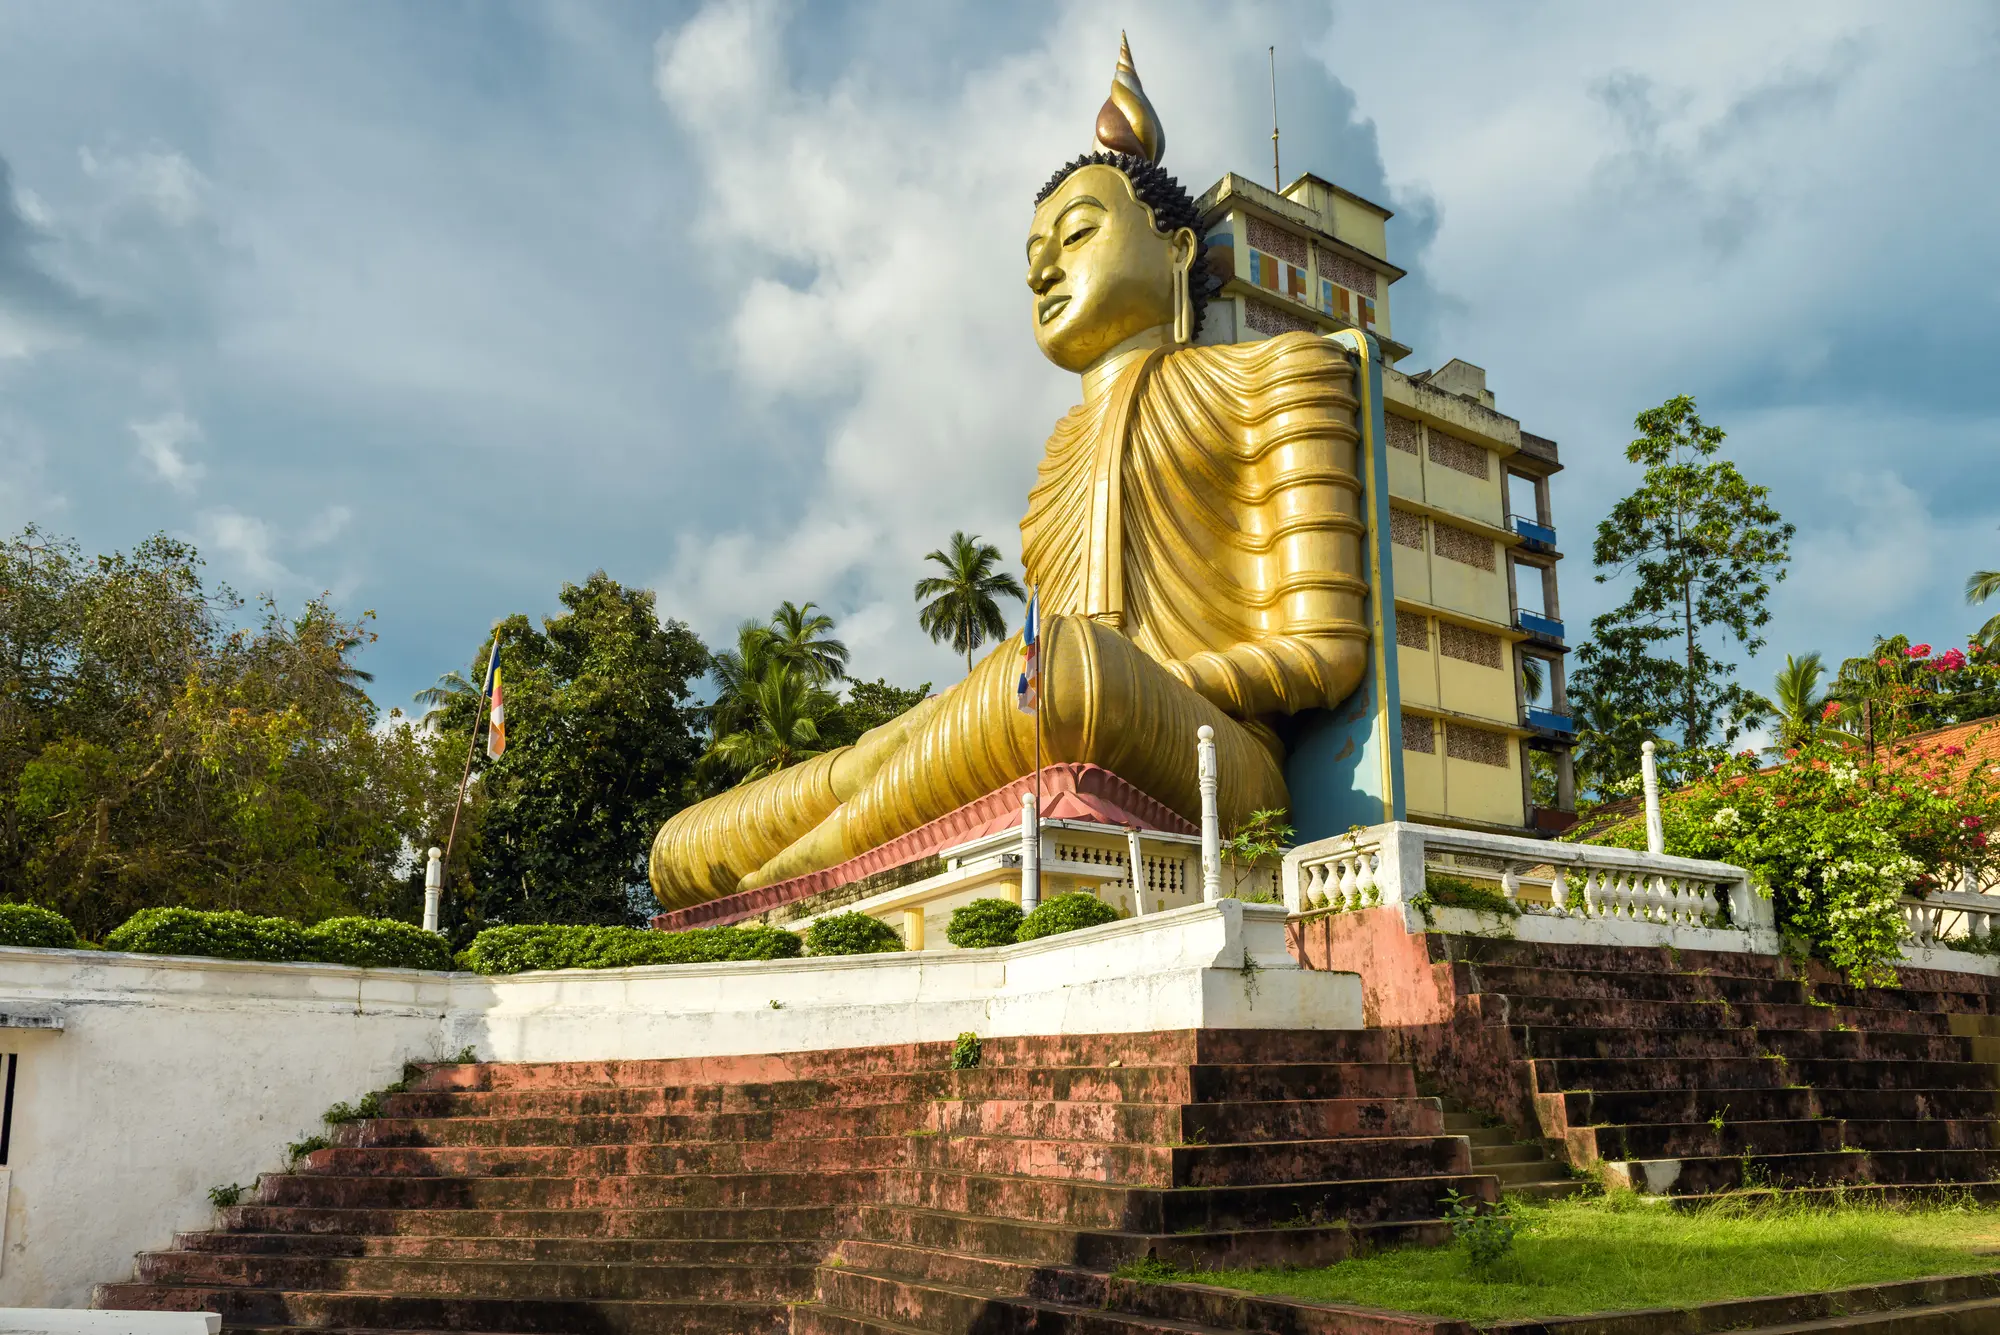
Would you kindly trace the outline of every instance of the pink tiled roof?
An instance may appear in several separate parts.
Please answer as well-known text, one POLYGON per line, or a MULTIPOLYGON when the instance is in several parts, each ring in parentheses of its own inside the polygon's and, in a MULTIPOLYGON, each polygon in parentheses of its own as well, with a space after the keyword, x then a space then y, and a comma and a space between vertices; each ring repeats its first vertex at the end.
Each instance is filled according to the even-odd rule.
MULTIPOLYGON (((1022 794, 1033 790, 1034 776, 1026 776, 959 808, 903 836, 829 869, 654 916, 651 925, 663 931, 729 923, 952 847, 1020 826, 1022 794)), ((1107 769, 1096 765, 1066 763, 1047 766, 1042 771, 1042 815, 1045 820, 1081 820, 1183 834, 1197 834, 1197 828, 1183 817, 1107 769)))

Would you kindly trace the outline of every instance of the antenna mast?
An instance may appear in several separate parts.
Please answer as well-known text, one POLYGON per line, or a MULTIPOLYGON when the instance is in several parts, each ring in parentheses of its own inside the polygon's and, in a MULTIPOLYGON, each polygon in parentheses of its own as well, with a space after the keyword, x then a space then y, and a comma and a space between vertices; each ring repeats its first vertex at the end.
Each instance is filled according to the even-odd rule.
POLYGON ((1275 45, 1269 47, 1273 117, 1273 132, 1272 136, 1274 191, 1282 191, 1279 152, 1279 130, 1275 72, 1275 45))

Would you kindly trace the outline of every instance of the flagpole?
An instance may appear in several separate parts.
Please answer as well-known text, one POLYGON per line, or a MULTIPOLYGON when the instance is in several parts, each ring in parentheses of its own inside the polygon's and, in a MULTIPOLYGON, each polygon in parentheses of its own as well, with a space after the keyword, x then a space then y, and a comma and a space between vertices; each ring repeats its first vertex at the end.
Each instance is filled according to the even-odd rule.
MULTIPOLYGON (((466 791, 469 786, 470 770, 475 754, 481 726, 485 721, 490 704, 490 696, 483 680, 481 690, 481 702, 476 712, 461 780, 457 793, 440 871, 441 883, 448 869, 466 791)), ((497 653, 497 630, 492 653, 497 653)), ((486 676, 491 677, 491 655, 486 676)))

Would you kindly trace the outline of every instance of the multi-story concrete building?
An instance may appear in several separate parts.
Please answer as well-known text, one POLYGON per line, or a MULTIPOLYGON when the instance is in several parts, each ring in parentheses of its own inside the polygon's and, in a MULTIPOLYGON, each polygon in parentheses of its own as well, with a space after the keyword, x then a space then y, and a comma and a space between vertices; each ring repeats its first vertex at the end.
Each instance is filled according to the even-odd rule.
POLYGON ((1486 829, 1559 831, 1574 818, 1569 749, 1573 735, 1564 692, 1564 635, 1557 591, 1558 550, 1548 480, 1561 467, 1555 442, 1528 432, 1497 408, 1482 368, 1454 358, 1432 371, 1408 373, 1395 369, 1412 351, 1391 336, 1390 286, 1405 273, 1387 259, 1387 210, 1314 175, 1303 175, 1279 193, 1230 173, 1198 200, 1212 274, 1220 283, 1203 327, 1203 343, 1245 342, 1294 331, 1330 334, 1356 329, 1374 337, 1381 349, 1382 444, 1389 527, 1381 575, 1394 605, 1384 670, 1393 679, 1373 695, 1389 772, 1384 801, 1398 818, 1486 829))

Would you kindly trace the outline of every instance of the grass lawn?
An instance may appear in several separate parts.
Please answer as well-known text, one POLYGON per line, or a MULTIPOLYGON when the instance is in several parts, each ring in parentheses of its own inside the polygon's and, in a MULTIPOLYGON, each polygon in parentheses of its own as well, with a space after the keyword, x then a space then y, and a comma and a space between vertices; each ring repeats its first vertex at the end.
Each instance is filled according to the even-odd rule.
POLYGON ((1473 1273, 1462 1243, 1446 1248, 1389 1251, 1316 1270, 1280 1269, 1177 1274, 1173 1278, 1313 1301, 1348 1303, 1466 1319, 1550 1316, 1630 1309, 1684 1306, 1724 1299, 1802 1292, 2000 1268, 2000 1255, 1979 1255, 2000 1248, 2000 1211, 1971 1204, 1880 1206, 1721 1203, 1690 1212, 1648 1204, 1625 1193, 1614 1197, 1512 1206, 1519 1224, 1512 1255, 1483 1276, 1473 1273))

